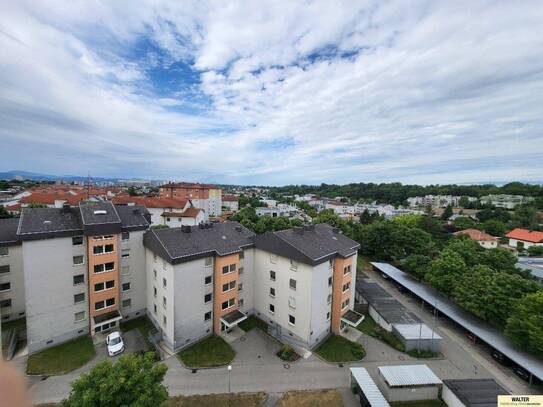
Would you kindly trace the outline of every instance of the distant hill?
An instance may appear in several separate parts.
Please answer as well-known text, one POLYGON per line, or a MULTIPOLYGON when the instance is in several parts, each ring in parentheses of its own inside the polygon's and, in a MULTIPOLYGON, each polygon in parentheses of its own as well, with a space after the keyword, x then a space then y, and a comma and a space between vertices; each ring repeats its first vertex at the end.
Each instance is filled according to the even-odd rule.
MULTIPOLYGON (((83 181, 88 178, 84 176, 80 176, 68 175, 58 176, 46 174, 35 173, 26 171, 18 170, 11 170, 13 171, 0 172, 0 179, 6 180, 17 179, 26 179, 36 181, 54 181, 58 180, 71 181, 83 181)), ((92 177, 93 181, 116 181, 119 179, 113 178, 102 178, 92 177)))

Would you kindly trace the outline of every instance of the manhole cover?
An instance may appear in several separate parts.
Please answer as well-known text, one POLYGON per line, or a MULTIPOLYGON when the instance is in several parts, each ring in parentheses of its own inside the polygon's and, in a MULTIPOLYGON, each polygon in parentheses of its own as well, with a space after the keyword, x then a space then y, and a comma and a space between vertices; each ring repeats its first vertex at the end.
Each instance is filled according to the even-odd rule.
POLYGON ((258 357, 260 360, 261 356, 262 355, 257 355, 257 359, 258 357))
POLYGON ((283 365, 285 369, 290 369, 290 364, 286 363, 283 365))
POLYGON ((197 373, 197 369, 192 369, 192 371, 190 371, 194 374, 197 373))

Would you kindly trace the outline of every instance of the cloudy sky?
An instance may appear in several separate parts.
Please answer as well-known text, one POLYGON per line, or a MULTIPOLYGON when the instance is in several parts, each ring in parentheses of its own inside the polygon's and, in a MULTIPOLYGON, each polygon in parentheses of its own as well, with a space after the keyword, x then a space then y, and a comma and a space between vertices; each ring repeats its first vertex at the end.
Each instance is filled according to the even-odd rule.
POLYGON ((174 1, 16 1, 0 2, 0 171, 15 169, 54 174, 135 177, 249 184, 270 184, 374 181, 378 182, 451 183, 518 180, 541 181, 543 177, 543 1, 525 1, 289 1, 204 2, 174 1))

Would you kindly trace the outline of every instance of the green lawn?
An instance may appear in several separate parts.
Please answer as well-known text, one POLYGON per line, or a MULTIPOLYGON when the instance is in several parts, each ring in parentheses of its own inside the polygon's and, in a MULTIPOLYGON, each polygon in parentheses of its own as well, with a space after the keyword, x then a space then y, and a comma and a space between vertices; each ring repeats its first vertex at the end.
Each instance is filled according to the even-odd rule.
POLYGON ((447 407, 447 406, 443 401, 439 400, 425 400, 427 401, 405 402, 396 402, 391 403, 389 404, 393 407, 447 407))
POLYGON ((361 360, 365 355, 365 351, 361 344, 352 342, 341 336, 336 335, 332 335, 316 349, 315 352, 324 359, 330 362, 349 362, 361 360))
POLYGON ((177 353, 178 358, 183 362, 185 366, 191 368, 214 367, 223 366, 229 364, 235 356, 235 352, 230 345, 225 342, 221 337, 215 335, 197 343, 190 347, 177 353))
POLYGON ((29 356, 27 364, 27 374, 42 374, 47 375, 64 374, 82 366, 92 359, 95 355, 95 349, 90 336, 84 336, 51 348, 49 348, 29 356))
POLYGON ((14 320, 13 320, 6 322, 2 322, 2 332, 7 331, 14 328, 18 328, 24 326, 26 326, 26 318, 23 318, 25 317, 14 320))
POLYGON ((164 407, 218 407, 222 406, 251 407, 260 407, 266 398, 266 394, 262 392, 258 393, 252 393, 212 394, 204 395, 182 396, 173 397, 164 403, 164 407))
POLYGON ((423 359, 428 358, 433 358, 439 356, 439 354, 437 353, 431 352, 433 351, 423 350, 419 351, 415 349, 409 351, 406 353, 415 358, 423 359))
POLYGON ((255 328, 258 328, 267 333, 268 329, 268 325, 261 319, 253 315, 252 315, 237 325, 243 330, 247 332, 255 328))
POLYGON ((144 316, 144 317, 135 318, 120 324, 120 328, 123 333, 127 332, 134 329, 138 329, 143 337, 147 345, 148 349, 154 349, 154 345, 149 341, 149 335, 151 331, 155 329, 155 328, 148 318, 144 316))
POLYGON ((389 345, 397 350, 404 352, 405 350, 404 346, 396 336, 380 327, 371 317, 368 313, 364 319, 356 328, 360 331, 366 334, 382 341, 389 345))
POLYGON ((371 263, 370 265, 370 260, 364 257, 359 254, 357 260, 357 270, 362 271, 367 270, 371 270, 372 268, 371 263))

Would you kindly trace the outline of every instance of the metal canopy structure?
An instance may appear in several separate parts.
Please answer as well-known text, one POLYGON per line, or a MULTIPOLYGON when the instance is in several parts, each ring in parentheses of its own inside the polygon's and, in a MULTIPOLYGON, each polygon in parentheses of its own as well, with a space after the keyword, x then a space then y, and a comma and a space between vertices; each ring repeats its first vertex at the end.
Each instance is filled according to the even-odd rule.
POLYGON ((382 366, 378 368, 380 374, 385 380, 389 387, 423 386, 443 384, 442 382, 430 368, 426 364, 420 365, 406 365, 386 366, 382 366))
POLYGON ((387 263, 372 262, 372 266, 378 271, 385 274, 397 283, 409 290, 424 301, 429 304, 452 320, 466 329, 513 361, 539 379, 543 381, 543 361, 532 355, 518 348, 498 330, 485 321, 484 321, 465 310, 432 288, 415 280, 414 278, 395 267, 387 263))
POLYGON ((235 310, 221 317, 221 321, 227 328, 231 328, 235 326, 244 320, 247 319, 247 315, 238 310, 235 310))
POLYGON ((341 318, 341 321, 344 322, 350 326, 355 327, 364 319, 364 315, 358 313, 352 310, 348 310, 341 318))
POLYGON ((350 369, 352 378, 356 383, 362 392, 365 398, 372 407, 390 407, 390 406, 373 380, 365 368, 361 367, 354 367, 350 369))

